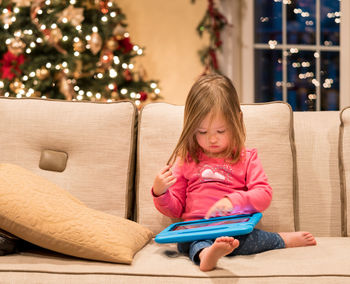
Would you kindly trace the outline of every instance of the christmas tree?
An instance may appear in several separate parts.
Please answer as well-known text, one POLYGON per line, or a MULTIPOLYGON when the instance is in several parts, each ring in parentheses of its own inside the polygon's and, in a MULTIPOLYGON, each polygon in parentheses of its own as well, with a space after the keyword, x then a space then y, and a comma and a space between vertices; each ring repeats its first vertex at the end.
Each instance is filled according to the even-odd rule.
POLYGON ((107 0, 0 0, 0 96, 15 97, 37 97, 73 100, 113 101, 123 99, 131 99, 138 105, 148 98, 154 100, 158 98, 160 92, 156 81, 147 80, 144 68, 134 68, 134 58, 143 54, 143 49, 132 43, 126 29, 125 16, 115 2, 107 0))

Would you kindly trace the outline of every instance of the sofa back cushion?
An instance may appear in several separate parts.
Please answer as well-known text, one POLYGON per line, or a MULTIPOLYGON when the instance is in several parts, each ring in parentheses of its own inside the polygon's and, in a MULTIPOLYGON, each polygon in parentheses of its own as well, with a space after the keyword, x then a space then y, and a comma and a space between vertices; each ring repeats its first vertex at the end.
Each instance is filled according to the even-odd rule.
POLYGON ((16 164, 25 168, 47 179, 64 188, 89 207, 122 217, 131 217, 132 184, 133 180, 133 163, 135 131, 135 123, 137 111, 134 105, 130 102, 104 103, 76 102, 59 101, 36 99, 20 99, 0 98, 0 162, 16 164))
POLYGON ((340 172, 341 184, 341 194, 342 207, 341 205, 342 213, 342 236, 350 236, 350 182, 350 107, 346 107, 348 108, 343 109, 340 116, 341 120, 340 138, 339 145, 340 172))
POLYGON ((298 230, 304 230, 312 232, 316 236, 341 236, 341 217, 340 186, 338 160, 338 141, 340 121, 338 111, 323 111, 321 112, 294 112, 294 124, 296 151, 297 155, 298 191, 296 200, 297 204, 297 213, 296 221, 298 230))
MULTIPOLYGON (((293 201, 294 193, 293 172, 294 168, 293 157, 292 112, 288 104, 280 103, 243 105, 242 109, 247 132, 247 140, 246 147, 251 148, 257 148, 259 156, 274 192, 272 204, 265 212, 262 220, 259 226, 269 231, 294 231, 294 206, 293 201)), ((183 121, 183 106, 176 106, 164 103, 156 103, 145 106, 140 114, 138 145, 136 195, 137 221, 151 229, 154 233, 158 233, 173 221, 159 213, 154 207, 151 193, 151 189, 155 176, 166 163, 181 133, 183 121)))

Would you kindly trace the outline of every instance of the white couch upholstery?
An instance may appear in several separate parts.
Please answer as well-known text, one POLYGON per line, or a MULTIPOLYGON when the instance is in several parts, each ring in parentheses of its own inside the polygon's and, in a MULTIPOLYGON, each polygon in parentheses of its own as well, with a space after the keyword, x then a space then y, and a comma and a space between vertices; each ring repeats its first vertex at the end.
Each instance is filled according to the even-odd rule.
MULTIPOLYGON (((349 212, 346 205, 349 201, 350 167, 350 108, 339 112, 293 112, 286 103, 275 103, 242 105, 247 131, 247 147, 256 147, 274 192, 272 205, 264 214, 260 227, 272 231, 308 230, 316 236, 318 246, 276 250, 249 256, 227 257, 220 259, 216 271, 202 272, 185 256, 178 254, 174 244, 160 245, 152 241, 137 253, 131 265, 116 264, 84 260, 62 255, 51 251, 37 249, 0 257, 0 283, 7 283, 325 283, 350 283, 350 263, 349 212)), ((154 176, 167 160, 181 130, 183 107, 160 103, 149 104, 138 114, 131 102, 106 104, 50 101, 35 99, 10 99, 0 98, 0 163, 14 163, 33 171, 65 188, 90 206, 109 213, 132 219, 156 233, 173 221, 157 212, 154 207, 150 191, 154 176), (39 169, 41 151, 49 149, 68 153, 67 167, 62 173, 39 169), (135 128, 139 132, 136 140, 135 128)))

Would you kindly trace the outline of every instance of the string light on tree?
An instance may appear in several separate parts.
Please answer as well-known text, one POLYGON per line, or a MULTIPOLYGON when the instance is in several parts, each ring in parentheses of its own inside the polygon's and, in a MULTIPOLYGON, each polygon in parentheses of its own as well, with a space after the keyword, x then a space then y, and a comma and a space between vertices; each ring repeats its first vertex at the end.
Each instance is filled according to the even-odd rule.
POLYGON ((82 100, 113 101, 121 99, 129 99, 134 100, 136 104, 140 105, 149 98, 157 100, 160 96, 160 88, 151 86, 156 82, 147 79, 146 72, 139 71, 134 62, 137 56, 143 55, 143 49, 139 45, 133 44, 130 35, 126 29, 125 16, 115 2, 104 0, 64 0, 60 1, 46 0, 0 0, 0 31, 2 40, 0 44, 0 95, 23 97, 34 97, 76 100, 82 100))

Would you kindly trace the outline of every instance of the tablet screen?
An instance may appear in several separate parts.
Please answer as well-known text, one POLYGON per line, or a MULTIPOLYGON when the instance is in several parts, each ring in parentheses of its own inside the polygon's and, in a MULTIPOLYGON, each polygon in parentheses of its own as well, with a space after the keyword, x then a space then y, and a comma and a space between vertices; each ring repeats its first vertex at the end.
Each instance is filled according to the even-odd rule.
POLYGON ((177 225, 173 227, 171 231, 183 230, 187 229, 191 229, 205 227, 221 225, 229 224, 246 222, 249 221, 249 218, 237 218, 239 219, 234 219, 219 221, 211 221, 198 223, 186 225, 177 225))

